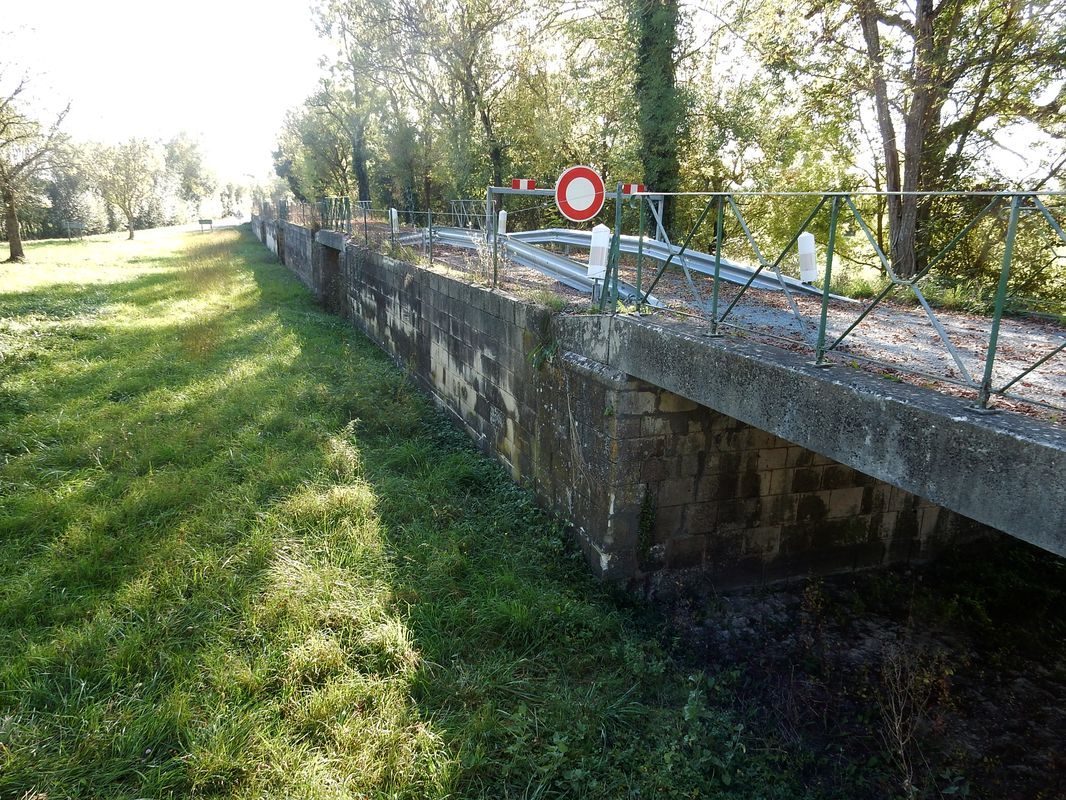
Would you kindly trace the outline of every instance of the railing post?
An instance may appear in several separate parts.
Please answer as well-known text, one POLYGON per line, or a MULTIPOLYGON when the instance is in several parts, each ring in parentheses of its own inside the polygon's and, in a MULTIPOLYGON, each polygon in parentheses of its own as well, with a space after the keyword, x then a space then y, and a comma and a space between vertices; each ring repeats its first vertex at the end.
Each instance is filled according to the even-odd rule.
POLYGON ((623 207, 623 183, 618 183, 616 188, 615 205, 615 226, 612 239, 611 258, 610 266, 611 270, 608 274, 611 276, 611 313, 616 313, 619 295, 618 290, 620 263, 620 242, 623 207))
POLYGON ((724 219, 724 199, 720 194, 718 198, 716 218, 715 251, 714 274, 713 278, 711 308, 711 337, 717 338, 722 336, 718 331, 718 305, 720 285, 721 257, 721 252, 723 241, 724 219))
POLYGON ((1004 310, 1019 215, 1020 200, 1018 195, 1012 195, 1007 233, 1002 261, 1002 266, 995 299, 995 303, 984 372, 978 396, 976 409, 987 414, 995 410, 987 407, 992 391, 992 379, 1000 325, 1004 310))
POLYGON ((816 349, 816 357, 813 365, 817 367, 827 367, 831 365, 824 359, 826 351, 825 346, 830 288, 835 242, 839 212, 840 195, 833 195, 830 216, 830 224, 827 248, 826 270, 823 279, 823 286, 818 334, 816 349))
MULTIPOLYGON (((490 213, 488 222, 490 229, 487 233, 491 231, 492 241, 493 290, 498 287, 498 215, 490 213)), ((491 188, 489 192, 491 198, 491 188)), ((489 201, 491 209, 491 199, 490 201, 489 201)))
POLYGON ((430 251, 430 266, 433 267, 433 209, 426 206, 425 213, 425 236, 430 237, 428 243, 430 251))
POLYGON ((369 248, 368 222, 367 215, 367 209, 366 205, 362 205, 363 218, 364 238, 365 247, 369 248))
POLYGON ((641 296, 642 274, 643 248, 643 241, 645 230, 645 197, 638 197, 639 211, 638 234, 638 244, 636 268, 636 287, 638 299, 638 312, 640 311, 639 304, 639 297, 641 296))

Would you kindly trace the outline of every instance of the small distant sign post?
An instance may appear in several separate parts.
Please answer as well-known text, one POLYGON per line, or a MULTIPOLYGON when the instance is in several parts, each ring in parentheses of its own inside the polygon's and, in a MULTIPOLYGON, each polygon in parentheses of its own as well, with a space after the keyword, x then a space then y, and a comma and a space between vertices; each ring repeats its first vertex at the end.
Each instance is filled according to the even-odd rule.
POLYGON ((206 231, 204 229, 213 231, 213 219, 203 218, 198 220, 200 227, 201 233, 206 231))
POLYGON ((586 222, 594 218, 602 209, 604 202, 604 184, 600 175, 591 167, 580 165, 567 168, 558 178, 555 189, 556 205, 563 216, 573 222, 586 222))

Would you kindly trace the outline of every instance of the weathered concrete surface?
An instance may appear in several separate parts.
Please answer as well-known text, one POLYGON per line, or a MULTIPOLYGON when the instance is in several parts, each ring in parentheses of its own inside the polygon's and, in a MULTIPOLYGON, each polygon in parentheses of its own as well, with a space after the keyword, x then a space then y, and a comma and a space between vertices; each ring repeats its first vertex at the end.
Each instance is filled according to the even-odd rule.
POLYGON ((619 316, 606 321, 578 322, 564 327, 562 342, 566 348, 591 350, 612 367, 694 401, 1057 554, 1066 556, 1066 434, 1050 425, 1014 414, 980 415, 968 409, 962 400, 840 367, 816 369, 800 355, 731 337, 718 339, 667 331, 647 320, 619 316))

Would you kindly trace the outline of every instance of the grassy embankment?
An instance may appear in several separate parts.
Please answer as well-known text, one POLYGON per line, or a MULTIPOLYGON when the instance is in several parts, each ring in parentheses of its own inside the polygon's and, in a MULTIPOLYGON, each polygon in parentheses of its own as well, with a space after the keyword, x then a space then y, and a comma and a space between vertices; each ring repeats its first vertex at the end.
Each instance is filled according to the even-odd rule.
POLYGON ((664 645, 656 618, 594 584, 554 523, 446 423, 370 343, 313 304, 304 289, 245 232, 226 230, 204 235, 167 233, 29 245, 30 264, 0 266, 0 797, 801 797, 778 757, 749 746, 728 692, 664 645))

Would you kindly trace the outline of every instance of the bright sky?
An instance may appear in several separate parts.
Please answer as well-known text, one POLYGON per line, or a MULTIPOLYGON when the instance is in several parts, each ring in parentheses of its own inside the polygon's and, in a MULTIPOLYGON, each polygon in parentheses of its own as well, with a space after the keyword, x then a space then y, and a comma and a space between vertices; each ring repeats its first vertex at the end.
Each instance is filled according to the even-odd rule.
POLYGON ((150 0, 12 0, 0 15, 0 58, 4 89, 21 73, 29 74, 35 106, 56 109, 71 101, 72 109, 64 129, 75 138, 117 142, 132 137, 169 138, 184 129, 200 141, 206 158, 220 180, 248 183, 248 173, 261 180, 272 174, 270 155, 285 112, 314 90, 325 45, 316 38, 308 0, 276 3, 248 0, 185 0, 179 3, 150 0))

